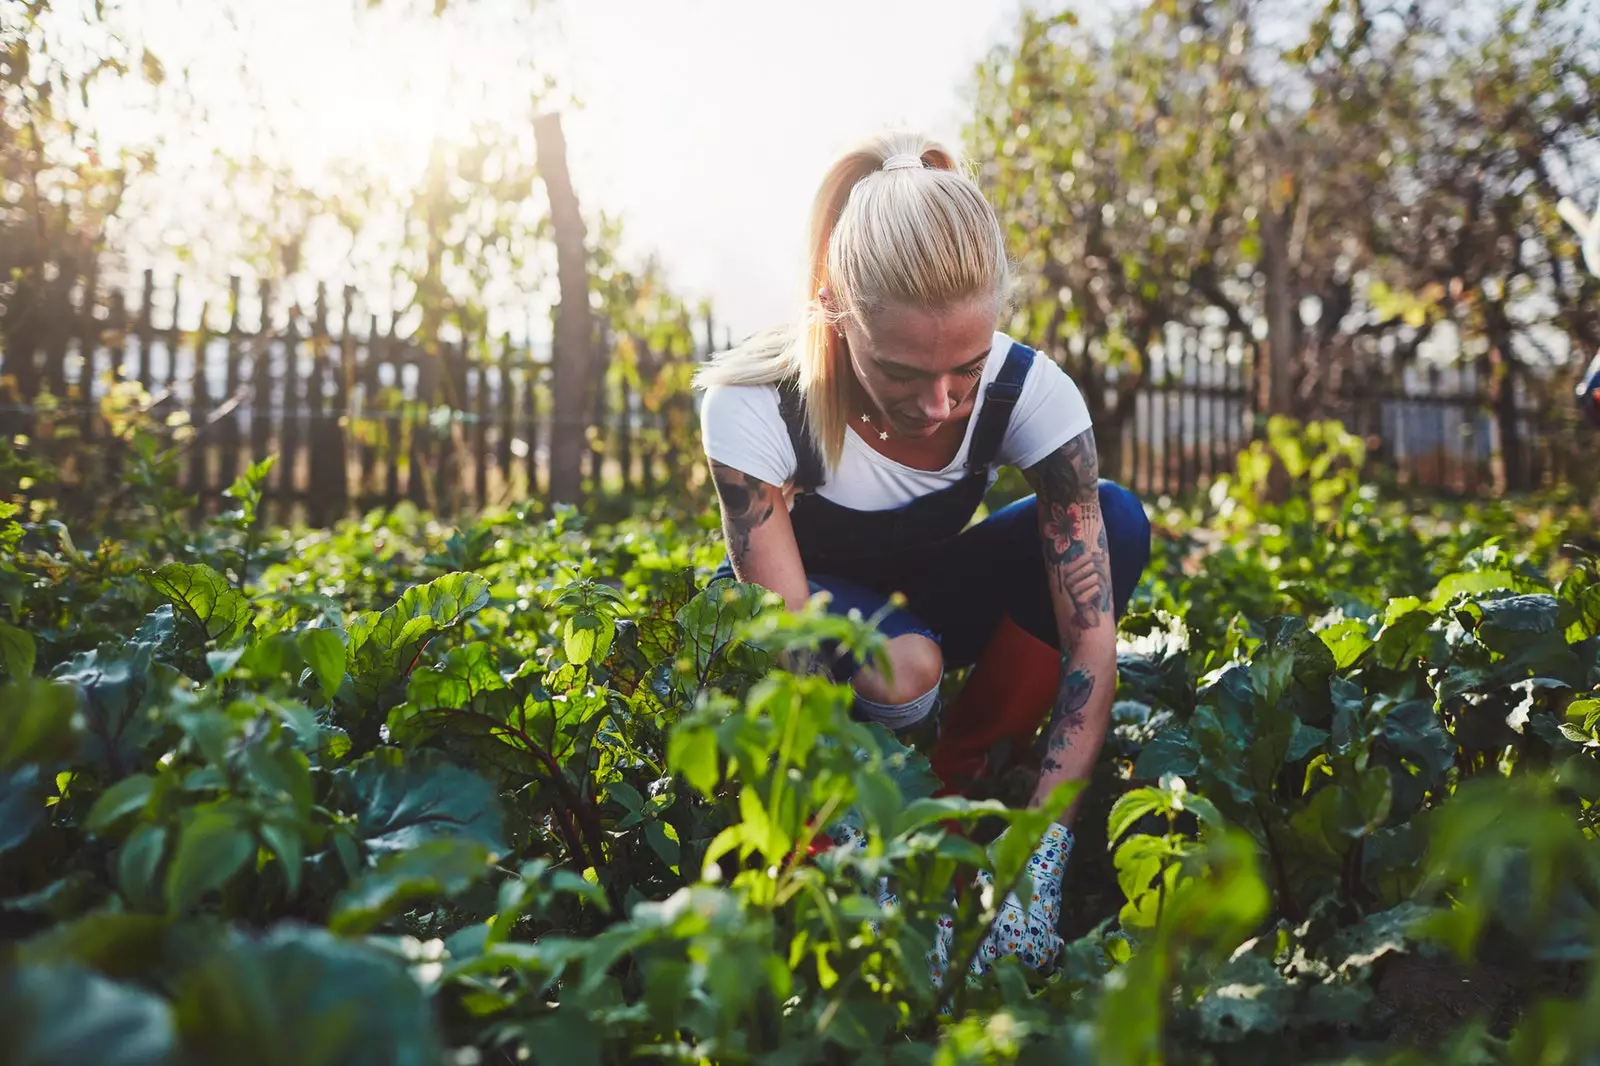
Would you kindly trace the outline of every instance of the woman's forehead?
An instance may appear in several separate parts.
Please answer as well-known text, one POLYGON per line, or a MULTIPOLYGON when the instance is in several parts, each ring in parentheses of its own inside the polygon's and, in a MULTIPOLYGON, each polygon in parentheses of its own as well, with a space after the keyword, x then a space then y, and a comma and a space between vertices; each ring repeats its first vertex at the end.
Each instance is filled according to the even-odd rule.
POLYGON ((990 349, 997 316, 996 301, 992 298, 980 298, 945 309, 931 310, 890 306, 873 314, 866 326, 872 356, 880 362, 896 363, 930 372, 939 373, 962 367, 987 354, 990 349))

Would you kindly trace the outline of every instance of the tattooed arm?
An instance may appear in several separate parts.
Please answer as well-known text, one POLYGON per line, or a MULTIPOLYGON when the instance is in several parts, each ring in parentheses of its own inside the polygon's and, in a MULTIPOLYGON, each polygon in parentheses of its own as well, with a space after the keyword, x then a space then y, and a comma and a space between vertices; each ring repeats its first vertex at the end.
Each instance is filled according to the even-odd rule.
MULTIPOLYGON (((1097 454, 1091 429, 1079 435, 1023 473, 1037 494, 1042 549, 1055 611, 1061 650, 1061 681, 1046 735, 1046 750, 1032 803, 1041 804, 1055 787, 1066 780, 1088 780, 1108 727, 1116 683, 1115 629, 1108 546, 1099 503, 1097 454)), ((1074 802, 1059 821, 1069 825, 1078 804, 1074 802)))
POLYGON ((809 588, 782 489, 714 460, 709 460, 720 507, 724 534, 730 561, 736 577, 743 582, 758 584, 784 597, 786 605, 792 611, 801 610, 809 596, 809 588))
MULTIPOLYGON (((790 523, 787 506, 781 489, 712 459, 710 465, 720 505, 724 535, 735 576, 742 582, 758 584, 783 596, 788 610, 799 611, 809 598, 809 587, 790 523)), ((798 649, 784 657, 783 667, 797 674, 826 673, 826 667, 820 656, 798 649)))

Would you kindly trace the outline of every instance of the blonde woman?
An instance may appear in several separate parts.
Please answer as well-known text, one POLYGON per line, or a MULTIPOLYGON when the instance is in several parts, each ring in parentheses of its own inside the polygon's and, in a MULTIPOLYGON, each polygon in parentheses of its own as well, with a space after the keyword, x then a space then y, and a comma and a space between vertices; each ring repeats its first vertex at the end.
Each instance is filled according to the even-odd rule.
MULTIPOLYGON (((947 787, 957 791, 987 770, 988 752, 1003 738, 1016 750, 1049 718, 1035 804, 1065 780, 1087 780, 1105 735, 1116 683, 1114 626, 1149 557, 1149 524, 1136 498, 1100 478, 1089 413, 1077 387, 1057 365, 996 330, 1011 280, 1001 227, 989 204, 944 147, 919 135, 895 132, 875 139, 834 162, 813 202, 806 306, 800 322, 722 354, 701 369, 703 443, 720 500, 728 558, 719 574, 765 586, 796 610, 816 591, 831 593, 830 610, 874 615, 897 590, 907 601, 881 621, 892 669, 887 675, 841 656, 825 666, 855 690, 858 713, 902 731, 932 712, 945 669, 975 666, 946 717, 930 760, 947 787), (1019 467, 1036 493, 969 526, 1001 465, 1019 467)), ((1028 910, 1010 899, 980 963, 1010 949, 1037 966, 1055 956, 1061 872, 1071 845, 1069 809, 1035 854, 1036 899, 1028 910)))

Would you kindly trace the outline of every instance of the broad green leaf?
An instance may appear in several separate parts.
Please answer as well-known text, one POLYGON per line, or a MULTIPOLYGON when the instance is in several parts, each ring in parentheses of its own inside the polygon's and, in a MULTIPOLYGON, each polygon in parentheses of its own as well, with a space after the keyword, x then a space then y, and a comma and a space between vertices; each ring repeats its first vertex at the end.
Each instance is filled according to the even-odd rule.
POLYGON ((158 877, 162 860, 166 852, 169 834, 167 827, 155 824, 142 824, 135 828, 118 850, 116 867, 118 889, 131 907, 141 910, 157 910, 162 902, 161 884, 158 877))
POLYGON ((1226 1043, 1242 1040, 1253 1034, 1271 1034, 1280 1032, 1292 1017, 1296 996, 1295 990, 1265 957, 1247 952, 1231 960, 1210 977, 1209 987, 1201 997, 1196 1007, 1203 1035, 1209 1040, 1226 1043))
POLYGON ((49 964, 0 967, 0 1032, 5 1034, 0 1058, 9 1066, 68 1066, 72 1063, 99 1066, 176 1066, 182 1062, 171 1011, 165 1000, 149 991, 111 981, 75 964, 49 964))
POLYGON ((706 678, 714 661, 728 653, 740 626, 760 614, 768 592, 760 586, 718 578, 677 613, 676 620, 683 634, 685 653, 692 657, 692 666, 696 678, 706 678))
POLYGON ((74 720, 79 708, 77 691, 72 685, 28 677, 18 680, 0 683, 0 771, 27 763, 58 763, 70 759, 79 741, 78 729, 74 720))
POLYGON ((1132 773, 1136 780, 1157 780, 1169 774, 1185 777, 1193 774, 1197 768, 1197 759, 1186 731, 1176 726, 1169 726, 1144 745, 1135 761, 1132 773))
POLYGON ((1341 670, 1348 669, 1374 644, 1373 638, 1368 635, 1366 623, 1358 619, 1347 619, 1318 631, 1318 635, 1334 655, 1336 667, 1341 670))
POLYGON ((27 678, 32 675, 36 652, 36 646, 32 635, 24 630, 0 621, 0 662, 11 679, 16 680, 27 678))
POLYGON ((1458 572, 1447 575, 1440 580, 1428 605, 1428 609, 1436 612, 1444 608, 1459 595, 1499 591, 1512 588, 1514 584, 1514 577, 1509 571, 1493 569, 1458 572))
POLYGON ((47 781, 37 765, 27 765, 14 770, 0 769, 0 854, 22 844, 46 818, 45 802, 47 781))
POLYGON ((492 787, 482 778, 447 761, 435 751, 405 755, 390 749, 375 752, 335 775, 349 795, 352 810, 357 820, 357 836, 373 856, 406 850, 438 838, 455 837, 476 841, 498 857, 509 850, 503 839, 501 812, 492 787))
POLYGON ((407 688, 407 701, 421 708, 438 708, 459 709, 468 707, 487 694, 511 690, 511 686, 496 667, 493 648, 483 642, 472 642, 451 649, 438 664, 412 673, 407 688))
POLYGON ((669 868, 677 870, 679 864, 681 849, 676 829, 669 823, 657 820, 645 823, 644 832, 647 843, 669 868))
POLYGON ((146 806, 155 784, 155 778, 145 774, 136 774, 117 782, 100 795, 91 809, 85 821, 85 826, 91 833, 100 833, 125 816, 140 810, 146 806))
POLYGON ((256 937, 234 932, 201 962, 186 969, 174 990, 174 1011, 185 1047, 197 1062, 237 1062, 240 1048, 271 1048, 270 1062, 308 1066, 435 1066, 444 1059, 427 996, 401 959, 360 941, 339 938, 326 931, 285 922, 256 937))
POLYGON ((668 759, 670 768, 683 775, 686 781, 703 795, 709 798, 719 778, 719 758, 717 736, 713 729, 699 724, 682 723, 673 729, 668 738, 668 759))
POLYGON ((564 1006, 531 1022, 526 1026, 526 1046, 534 1061, 541 1066, 601 1066, 601 1058, 603 1030, 591 1019, 572 1007, 564 1006))
POLYGON ((315 628, 298 631, 295 638, 302 656, 320 685, 324 698, 331 699, 338 689, 346 670, 346 648, 340 633, 332 629, 315 628))
POLYGON ((252 613, 248 602, 243 595, 231 587, 223 576, 206 564, 169 563, 146 578, 151 587, 171 602, 174 608, 202 631, 206 640, 222 645, 230 644, 243 633, 252 620, 252 613))
POLYGON ((396 914, 421 901, 448 897, 464 890, 486 875, 491 868, 491 854, 480 842, 464 838, 448 837, 426 841, 406 850, 388 853, 337 899, 329 926, 332 931, 346 935, 366 933, 396 914))
POLYGON ((585 665, 593 658, 602 658, 605 652, 598 648, 597 644, 601 628, 601 620, 593 614, 583 613, 567 619, 564 628, 563 637, 565 653, 569 661, 577 665, 585 665))
POLYGON ((260 833, 263 845, 274 855, 282 867, 286 890, 291 900, 298 895, 304 857, 304 845, 296 826, 268 820, 261 825, 260 833))
POLYGON ((179 682, 176 670, 152 658, 172 631, 173 615, 169 605, 148 616, 134 639, 119 650, 102 654, 102 648, 81 653, 57 667, 52 676, 80 690, 81 731, 77 759, 113 780, 139 770, 146 745, 159 738, 165 726, 161 718, 144 712, 143 701, 148 694, 164 692, 179 682))
POLYGON ((1159 789, 1149 787, 1131 790, 1121 795, 1113 806, 1108 818, 1107 835, 1108 845, 1114 845, 1141 819, 1148 815, 1168 811, 1170 805, 1159 789))
POLYGON ((359 615, 348 624, 348 670, 354 683, 357 697, 364 701, 374 698, 381 689, 411 673, 425 644, 439 633, 458 625, 489 602, 489 581, 476 573, 453 573, 406 590, 395 604, 381 612, 359 615))
POLYGON ((165 896, 169 913, 180 914, 189 911, 203 895, 224 885, 256 852, 256 839, 235 809, 225 804, 212 804, 195 809, 189 821, 182 827, 176 851, 165 877, 165 896))

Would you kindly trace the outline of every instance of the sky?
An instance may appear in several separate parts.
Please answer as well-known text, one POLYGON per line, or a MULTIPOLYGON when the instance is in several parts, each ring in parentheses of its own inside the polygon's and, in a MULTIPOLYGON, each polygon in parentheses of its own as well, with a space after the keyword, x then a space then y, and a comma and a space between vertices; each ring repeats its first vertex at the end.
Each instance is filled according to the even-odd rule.
MULTIPOLYGON (((315 188, 315 175, 344 155, 379 165, 399 182, 416 181, 434 135, 470 117, 525 128, 535 83, 549 76, 578 103, 562 113, 575 185, 583 207, 621 217, 628 252, 657 255, 674 290, 692 300, 709 299, 718 320, 739 335, 789 318, 801 296, 804 227, 813 192, 834 157, 864 135, 889 126, 913 126, 958 145, 975 64, 1014 26, 1022 0, 533 0, 493 0, 456 0, 441 22, 414 14, 432 0, 386 0, 374 12, 364 0, 124 0, 121 10, 183 76, 186 90, 211 118, 206 137, 223 141, 166 153, 161 162, 166 177, 129 221, 129 245, 188 252, 196 242, 198 181, 186 181, 186 165, 201 173, 211 147, 250 155, 263 117, 276 129, 275 145, 315 188)), ((132 142, 176 118, 124 81, 96 99, 99 129, 132 142)), ((227 262, 188 265, 189 274, 227 274, 227 262)))
POLYGON ((620 210, 635 240, 658 250, 680 287, 709 296, 734 330, 753 330, 788 317, 802 294, 804 229, 813 192, 833 158, 859 138, 887 126, 910 126, 957 143, 966 114, 962 95, 979 60, 1015 21, 1016 0, 585 0, 564 10, 571 84, 585 106, 566 120, 580 194, 620 210))

